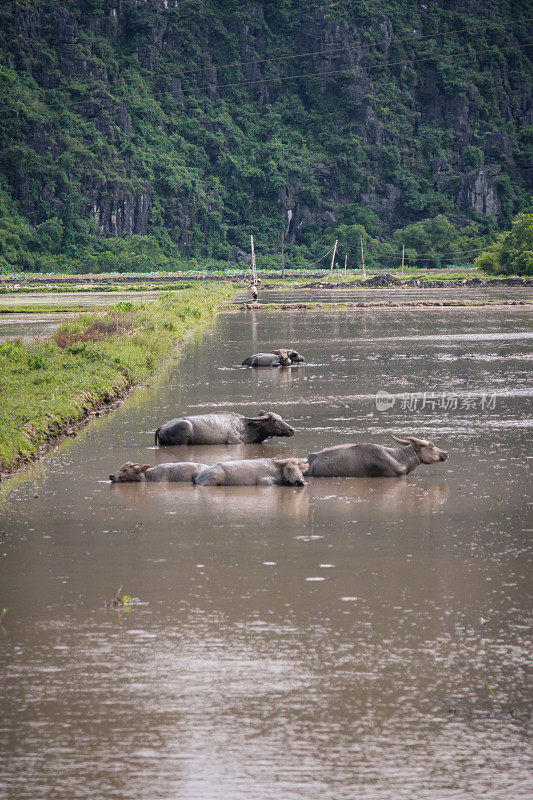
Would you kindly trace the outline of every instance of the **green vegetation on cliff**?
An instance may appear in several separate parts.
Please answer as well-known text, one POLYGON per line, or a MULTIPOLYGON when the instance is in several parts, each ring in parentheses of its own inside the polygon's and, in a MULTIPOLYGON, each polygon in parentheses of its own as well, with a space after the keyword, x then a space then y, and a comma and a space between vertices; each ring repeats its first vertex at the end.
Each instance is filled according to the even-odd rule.
POLYGON ((252 231, 266 265, 279 262, 280 236, 285 229, 289 264, 299 265, 320 255, 338 238, 340 259, 356 263, 362 235, 369 266, 397 266, 403 244, 408 262, 428 266, 467 262, 526 206, 533 113, 530 87, 531 17, 526 0, 472 0, 467 9, 460 0, 427 0, 422 4, 373 0, 231 2, 226 0, 4 0, 0 14, 0 269, 91 272, 163 269, 205 261, 234 262, 248 246, 252 231))
POLYGON ((0 342, 0 472, 36 455, 40 446, 63 432, 65 428, 81 420, 94 408, 111 401, 129 387, 144 380, 157 369, 183 336, 192 332, 213 315, 217 305, 235 291, 227 284, 208 285, 203 284, 178 294, 166 294, 158 301, 140 306, 127 302, 120 302, 110 309, 63 324, 48 341, 24 343, 17 341, 0 342))

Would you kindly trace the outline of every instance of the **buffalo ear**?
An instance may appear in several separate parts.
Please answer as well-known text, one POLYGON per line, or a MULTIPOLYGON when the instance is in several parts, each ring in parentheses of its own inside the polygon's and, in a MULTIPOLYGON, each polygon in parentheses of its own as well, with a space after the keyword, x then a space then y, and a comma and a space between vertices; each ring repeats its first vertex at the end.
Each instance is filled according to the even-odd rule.
POLYGON ((268 414, 268 412, 262 410, 258 412, 258 416, 267 416, 268 414))
POLYGON ((145 472, 149 467, 149 465, 147 464, 140 466, 140 472, 145 472))
POLYGON ((279 355, 280 351, 279 349, 275 349, 271 351, 273 352, 272 353, 276 355, 279 355))

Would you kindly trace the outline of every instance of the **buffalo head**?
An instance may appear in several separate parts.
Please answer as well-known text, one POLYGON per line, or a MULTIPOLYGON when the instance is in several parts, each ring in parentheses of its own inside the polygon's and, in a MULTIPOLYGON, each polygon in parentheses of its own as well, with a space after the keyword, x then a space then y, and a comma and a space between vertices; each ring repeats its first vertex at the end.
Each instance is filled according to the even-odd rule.
POLYGON ((305 358, 297 351, 293 349, 290 349, 288 353, 292 363, 300 363, 305 361, 305 358))
POLYGON ((306 458, 297 458, 291 457, 286 459, 275 459, 275 463, 281 470, 284 484, 294 486, 305 486, 304 475, 309 466, 306 458))
POLYGON ((112 483, 119 482, 139 482, 143 480, 143 474, 149 467, 149 465, 139 465, 132 462, 126 462, 116 474, 110 474, 109 479, 112 483))
POLYGON ((284 421, 281 416, 273 412, 269 412, 261 411, 255 421, 256 423, 260 424, 264 432, 268 434, 269 437, 273 436, 286 437, 293 436, 295 432, 294 428, 284 421))
POLYGON ((277 354, 281 366, 290 366, 292 362, 287 349, 280 349, 277 354))
POLYGON ((431 464, 441 461, 446 461, 449 453, 439 448, 432 442, 428 440, 411 436, 402 439, 393 435, 393 439, 403 445, 410 445, 415 452, 420 463, 431 464))
POLYGON ((304 357, 293 348, 282 349, 272 350, 274 354, 279 356, 282 353, 287 353, 288 358, 290 359, 290 363, 300 363, 305 361, 304 357))

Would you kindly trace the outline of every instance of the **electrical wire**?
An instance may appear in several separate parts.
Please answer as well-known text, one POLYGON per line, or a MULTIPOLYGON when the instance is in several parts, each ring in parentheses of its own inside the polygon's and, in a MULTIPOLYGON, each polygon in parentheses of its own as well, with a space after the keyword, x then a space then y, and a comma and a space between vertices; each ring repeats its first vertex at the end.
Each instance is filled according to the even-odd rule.
MULTIPOLYGON (((486 247, 480 247, 469 250, 458 252, 453 251, 443 252, 437 252, 431 251, 424 253, 417 254, 415 257, 416 260, 425 260, 430 261, 435 257, 448 257, 459 258, 474 253, 478 253, 483 251, 486 247), (424 258, 428 256, 431 258, 424 258)), ((379 257, 383 260, 391 260, 401 257, 403 251, 399 251, 385 255, 379 257)), ((350 249, 341 244, 338 245, 338 250, 345 252, 350 249)), ((416 253, 416 248, 412 247, 407 247, 406 249, 415 250, 416 253)))
MULTIPOLYGON (((209 65, 218 71, 235 67, 298 59, 315 55, 327 56, 350 49, 349 44, 328 50, 319 50, 287 55, 274 56, 268 58, 234 62, 229 64, 209 65)), ((442 36, 449 36, 464 33, 473 34, 478 32, 470 27, 461 29, 454 29, 422 35, 412 35, 399 38, 393 37, 390 41, 390 45, 396 44, 408 41, 422 41, 442 36)), ((501 26, 506 27, 527 24, 533 21, 533 17, 519 20, 474 21, 470 24, 480 28, 497 27, 501 26)), ((178 72, 159 72, 153 77, 166 76, 182 76, 195 73, 204 72, 206 66, 178 72)), ((373 43, 364 43, 359 47, 364 48, 366 53, 371 47, 379 47, 382 43, 377 42, 373 43)), ((42 38, 19 34, 16 38, 37 41, 42 41, 42 38)), ((70 36, 60 35, 54 39, 69 43, 75 43, 70 36)), ((88 57, 74 56, 73 60, 87 61, 88 57)))
MULTIPOLYGON (((297 59, 316 55, 327 56, 350 49, 349 44, 329 50, 319 50, 254 60, 234 62, 229 64, 209 65, 209 67, 219 70, 242 66, 297 59)), ((428 34, 421 36, 414 35, 400 38, 393 37, 389 42, 389 46, 407 41, 422 41, 442 36, 448 36, 463 33, 478 33, 471 28, 462 28, 428 34)), ((500 20, 492 22, 486 21, 473 24, 479 27, 501 26, 508 27, 517 24, 526 24, 533 21, 533 17, 522 20, 516 20, 507 22, 500 20)), ((178 77, 194 73, 202 72, 208 67, 202 67, 178 72, 157 72, 156 77, 169 75, 178 77)), ((367 52, 370 47, 381 47, 380 42, 359 45, 367 52)))
MULTIPOLYGON (((251 81, 242 81, 216 85, 217 90, 225 88, 248 85, 261 84, 273 82, 280 82, 310 77, 330 77, 328 76, 355 72, 358 69, 369 71, 373 69, 384 67, 405 66, 409 66, 413 64, 442 59, 449 57, 457 58, 468 57, 482 53, 493 52, 501 52, 505 50, 522 49, 533 46, 533 42, 520 45, 511 45, 503 47, 492 46, 492 47, 460 54, 454 53, 442 53, 437 56, 432 56, 413 59, 406 58, 395 62, 384 62, 364 67, 354 67, 324 72, 314 72, 298 74, 298 75, 269 78, 256 79, 251 81)), ((207 90, 211 87, 199 87, 194 89, 188 89, 182 90, 184 94, 189 94, 207 90)), ((158 95, 163 93, 153 93, 158 95)))
POLYGON ((324 258, 332 252, 335 248, 335 246, 332 246, 331 248, 318 259, 310 264, 309 265, 309 266, 313 266, 313 265, 318 263, 324 258))
MULTIPOLYGON (((367 71, 378 68, 398 66, 409 66, 416 63, 426 63, 451 57, 458 59, 490 52, 497 53, 504 51, 525 49, 533 46, 533 41, 520 45, 511 45, 504 47, 496 48, 496 46, 472 51, 468 53, 448 53, 414 59, 405 59, 395 62, 383 62, 362 68, 367 71)), ((224 88, 237 87, 275 82, 281 82, 311 77, 328 77, 339 74, 354 73, 359 68, 349 68, 324 72, 312 72, 295 75, 261 79, 216 85, 216 90, 224 88)), ((92 97, 81 101, 71 101, 70 106, 78 105, 99 100, 114 100, 118 103, 125 103, 128 98, 114 98, 110 96, 106 98, 96 98, 92 97)), ((146 99, 155 99, 162 96, 167 99, 180 99, 171 97, 168 91, 164 92, 152 92, 146 99)), ((211 87, 197 87, 199 88, 181 90, 183 94, 190 94, 207 91, 211 87)), ((57 96, 53 99, 58 100, 57 96)))

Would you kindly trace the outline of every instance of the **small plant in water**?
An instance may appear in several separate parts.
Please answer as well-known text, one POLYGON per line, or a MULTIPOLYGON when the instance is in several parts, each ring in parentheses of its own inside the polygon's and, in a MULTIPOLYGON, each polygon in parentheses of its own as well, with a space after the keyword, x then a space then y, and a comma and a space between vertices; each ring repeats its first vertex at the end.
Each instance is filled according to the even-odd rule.
POLYGON ((111 601, 106 601, 106 607, 122 608, 130 606, 133 600, 133 598, 129 595, 121 595, 122 589, 122 584, 117 591, 115 595, 111 601))
POLYGON ((8 632, 7 630, 4 626, 3 624, 3 620, 9 609, 5 607, 1 609, 0 614, 0 632, 4 635, 8 636, 8 632))
POLYGON ((500 702, 492 688, 486 679, 485 680, 484 682, 489 692, 499 707, 501 710, 502 706, 500 702))

